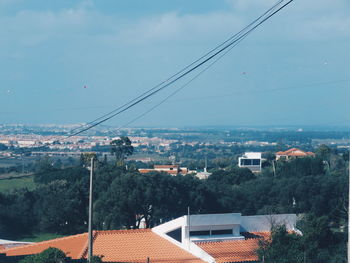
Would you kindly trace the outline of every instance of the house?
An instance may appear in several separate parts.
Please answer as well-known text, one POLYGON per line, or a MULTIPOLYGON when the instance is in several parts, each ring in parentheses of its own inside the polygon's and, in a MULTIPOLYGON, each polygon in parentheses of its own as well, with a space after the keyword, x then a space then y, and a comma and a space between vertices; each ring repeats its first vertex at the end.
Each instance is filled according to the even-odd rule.
MULTIPOLYGON (((190 263, 205 262, 217 263, 230 262, 258 262, 256 251, 260 239, 270 237, 271 226, 284 224, 287 230, 298 232, 296 228, 296 214, 243 216, 239 213, 228 213, 226 214, 208 214, 183 216, 150 229, 126 230, 94 231, 93 236, 93 255, 103 255, 103 262, 146 262, 148 258, 150 262, 186 262, 190 263)), ((87 243, 88 234, 84 233, 19 247, 3 249, 0 252, 10 256, 37 254, 50 247, 55 247, 62 250, 70 257, 74 259, 86 258, 88 251, 87 243)))
POLYGON ((306 152, 301 150, 297 148, 292 148, 286 151, 280 151, 276 153, 276 160, 283 159, 288 160, 294 158, 298 158, 314 156, 316 155, 312 152, 306 152))
POLYGON ((195 175, 197 178, 202 179, 208 179, 209 177, 212 173, 210 173, 207 171, 207 167, 205 167, 203 171, 204 172, 196 172, 195 175))
POLYGON ((247 168, 251 170, 253 172, 261 172, 261 166, 262 160, 261 153, 259 152, 246 152, 244 155, 238 158, 238 166, 242 168, 247 168))
POLYGON ((189 173, 188 168, 184 167, 179 167, 179 165, 154 165, 154 168, 152 169, 139 169, 137 170, 141 173, 158 172, 163 172, 167 173, 171 175, 179 175, 177 174, 185 175, 189 173))

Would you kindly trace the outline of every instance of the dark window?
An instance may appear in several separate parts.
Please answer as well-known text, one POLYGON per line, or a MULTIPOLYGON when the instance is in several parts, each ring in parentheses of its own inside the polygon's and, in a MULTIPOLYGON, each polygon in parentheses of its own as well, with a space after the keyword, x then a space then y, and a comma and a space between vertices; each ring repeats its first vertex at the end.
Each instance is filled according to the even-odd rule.
POLYGON ((208 230, 203 230, 201 231, 190 231, 190 236, 204 236, 208 235, 208 236, 210 235, 210 231, 208 230))
POLYGON ((251 159, 244 159, 244 165, 251 165, 251 159))
POLYGON ((253 159, 253 165, 260 165, 260 159, 253 159))
POLYGON ((177 228, 179 229, 176 229, 167 233, 166 234, 176 240, 180 242, 181 242, 182 237, 182 233, 181 228, 177 228))
POLYGON ((212 235, 220 235, 231 234, 231 235, 233 234, 233 230, 231 229, 226 229, 222 230, 213 230, 211 231, 212 235))
POLYGON ((173 170, 173 168, 170 168, 170 170, 173 170))

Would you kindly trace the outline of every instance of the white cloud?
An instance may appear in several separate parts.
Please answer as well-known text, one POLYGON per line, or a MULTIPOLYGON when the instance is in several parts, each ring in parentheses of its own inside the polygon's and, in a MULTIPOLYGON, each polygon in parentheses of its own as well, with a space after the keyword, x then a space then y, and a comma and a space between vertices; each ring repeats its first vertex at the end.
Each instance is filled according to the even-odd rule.
POLYGON ((253 7, 255 9, 258 8, 268 8, 270 7, 278 1, 274 0, 226 0, 226 2, 230 5, 233 10, 241 11, 250 9, 250 11, 253 7))
POLYGON ((221 35, 221 37, 236 31, 243 26, 243 21, 238 17, 226 12, 217 13, 185 15, 181 15, 177 13, 167 13, 157 16, 141 19, 136 23, 122 30, 120 34, 121 39, 128 43, 150 43, 167 41, 171 40, 173 41, 181 39, 181 40, 185 41, 189 39, 209 39, 216 36, 221 35))
MULTIPOLYGON (((260 14, 277 1, 275 0, 226 0, 231 7, 227 10, 215 11, 202 14, 182 14, 171 12, 145 17, 140 16, 134 20, 116 17, 99 12, 95 8, 92 0, 84 0, 74 7, 57 11, 29 10, 20 11, 11 16, 0 16, 1 27, 0 32, 4 37, 0 43, 30 45, 36 45, 52 39, 70 39, 78 35, 87 37, 101 43, 117 43, 139 45, 162 44, 172 42, 190 42, 194 44, 200 41, 211 41, 220 42, 239 30, 249 22, 253 13, 260 14)), ((291 5, 271 19, 272 23, 261 31, 270 39, 307 40, 329 39, 329 35, 336 37, 350 36, 350 18, 348 14, 350 9, 350 0, 295 0, 291 5)), ((2 4, 9 3, 9 0, 0 0, 2 4)))

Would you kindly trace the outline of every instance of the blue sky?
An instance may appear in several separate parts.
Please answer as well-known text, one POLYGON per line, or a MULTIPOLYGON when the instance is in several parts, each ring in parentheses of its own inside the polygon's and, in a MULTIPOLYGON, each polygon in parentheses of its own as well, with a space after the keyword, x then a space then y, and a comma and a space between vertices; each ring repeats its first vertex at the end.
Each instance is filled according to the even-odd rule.
MULTIPOLYGON (((271 6, 276 1, 268 0, 205 0, 201 1, 177 0, 168 1, 120 0, 62 0, 58 1, 36 0, 0 0, 0 123, 46 124, 51 123, 80 123, 87 122, 108 112, 155 85, 232 35, 271 6)), ((168 101, 132 125, 137 126, 254 125, 341 125, 350 123, 350 51, 350 0, 295 0, 292 4, 251 34, 212 68, 168 101)), ((181 84, 180 83, 125 114, 106 123, 115 126, 123 125, 161 100, 181 84)))

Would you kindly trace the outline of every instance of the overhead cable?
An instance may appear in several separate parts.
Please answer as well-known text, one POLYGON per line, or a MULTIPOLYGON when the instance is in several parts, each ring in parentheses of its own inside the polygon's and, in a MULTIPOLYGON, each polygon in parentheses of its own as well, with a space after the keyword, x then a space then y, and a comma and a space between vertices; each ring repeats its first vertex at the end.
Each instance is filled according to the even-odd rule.
POLYGON ((67 138, 75 136, 111 119, 112 118, 122 113, 145 100, 159 92, 174 83, 197 69, 221 53, 227 50, 231 47, 234 46, 248 35, 263 23, 274 15, 293 1, 294 0, 290 0, 283 4, 284 0, 280 0, 262 15, 240 31, 195 61, 167 79, 154 87, 121 106, 110 112, 96 119, 80 129, 69 134, 67 138))

